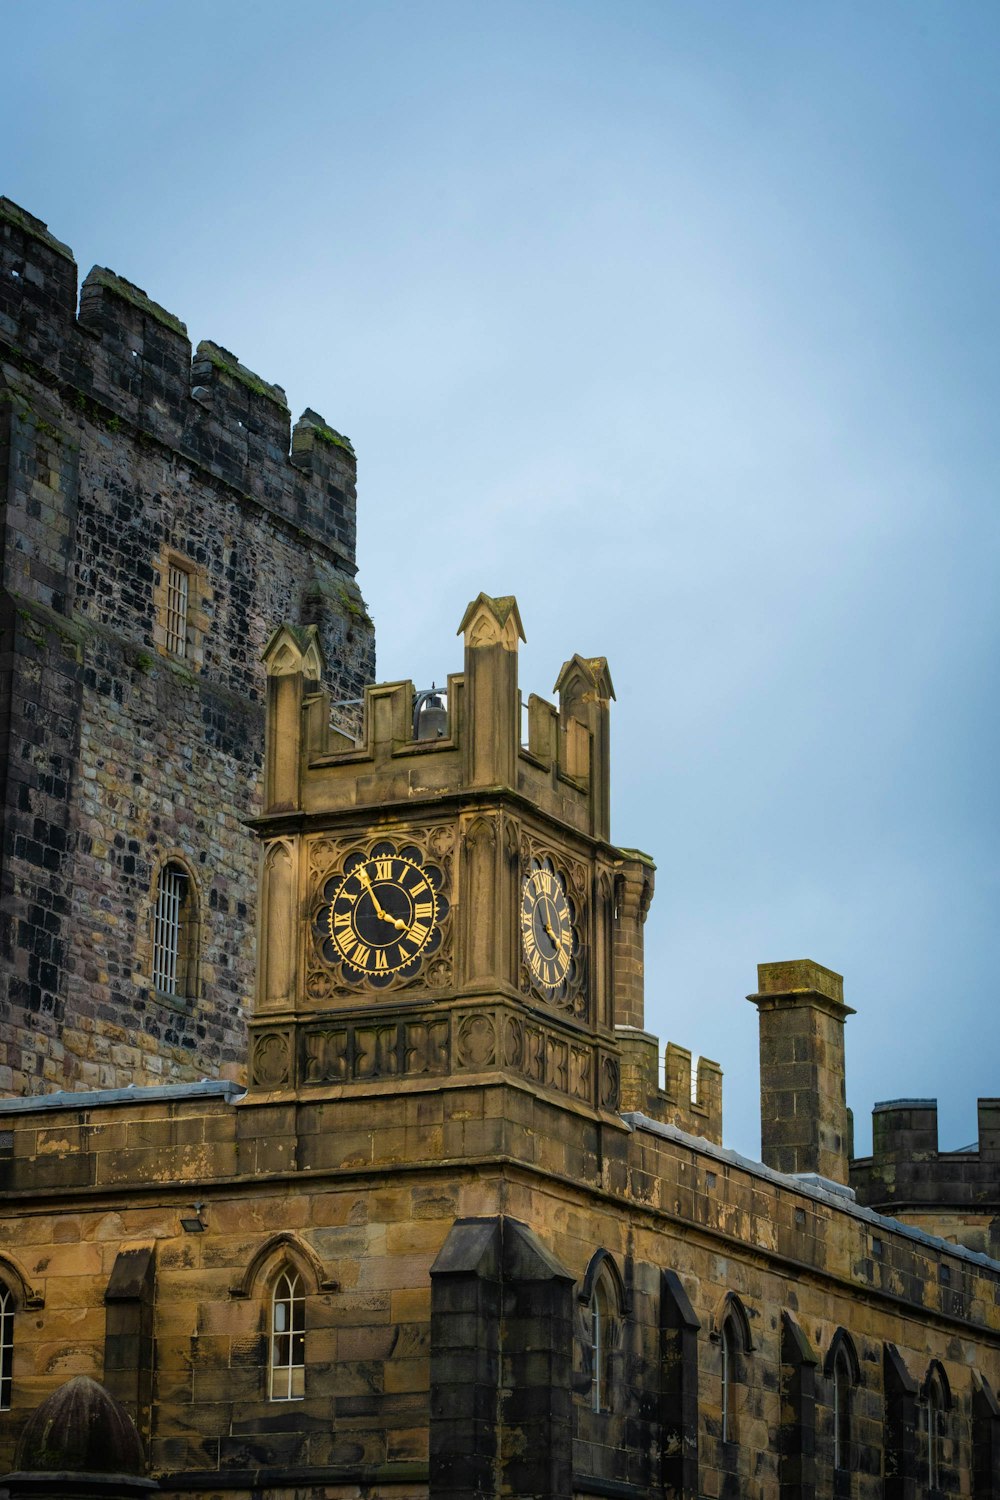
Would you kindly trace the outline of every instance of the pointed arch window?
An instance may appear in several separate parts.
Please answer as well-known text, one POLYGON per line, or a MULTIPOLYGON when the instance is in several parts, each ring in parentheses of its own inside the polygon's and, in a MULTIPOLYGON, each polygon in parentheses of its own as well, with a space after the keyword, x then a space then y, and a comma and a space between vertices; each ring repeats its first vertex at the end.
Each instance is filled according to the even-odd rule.
POLYGON ((591 1402, 592 1410, 598 1412, 610 1410, 610 1361, 612 1342, 611 1307, 603 1278, 599 1278, 593 1290, 590 1303, 591 1317, 591 1363, 592 1373, 591 1402))
POLYGON ((4 1282, 0 1280, 0 1410, 10 1410, 12 1395, 12 1378, 14 1331, 14 1300, 12 1291, 4 1282))
POLYGON ((301 1400, 305 1393, 305 1291, 301 1276, 292 1268, 287 1268, 279 1274, 274 1284, 271 1301, 271 1327, 270 1400, 301 1400))
POLYGON ((584 1316, 584 1328, 590 1330, 584 1337, 583 1355, 590 1374, 589 1407, 595 1413, 610 1413, 614 1409, 617 1368, 622 1337, 622 1326, 628 1310, 628 1300, 619 1270, 610 1254, 602 1249, 594 1253, 578 1296, 584 1316))
POLYGON ((951 1406, 951 1393, 947 1378, 939 1361, 932 1360, 923 1387, 923 1394, 926 1404, 927 1465, 927 1483, 929 1491, 938 1492, 945 1490, 945 1439, 947 1432, 947 1413, 951 1406))
POLYGON ((940 1490, 941 1466, 941 1428, 943 1405, 939 1389, 935 1381, 928 1392, 927 1412, 928 1422, 928 1483, 931 1490, 940 1490))
POLYGON ((834 1450, 834 1467, 838 1470, 846 1470, 850 1464, 851 1424, 851 1374, 846 1351, 842 1348, 837 1351, 834 1362, 833 1384, 834 1450))
POLYGON ((153 911, 152 948, 152 983, 159 994, 177 998, 194 998, 197 992, 198 925, 198 907, 196 890, 191 874, 179 860, 171 859, 164 864, 159 873, 153 911))
POLYGON ((735 1444, 739 1442, 738 1421, 739 1394, 743 1379, 743 1356, 752 1352, 753 1346, 747 1312, 738 1296, 730 1291, 724 1298, 717 1312, 712 1338, 720 1347, 719 1385, 720 1419, 719 1430, 721 1441, 726 1444, 735 1444))
POLYGON ((738 1337, 734 1320, 730 1317, 724 1321, 721 1332, 721 1437, 723 1442, 737 1441, 736 1418, 736 1388, 738 1364, 738 1337))
POLYGON ((843 1489, 845 1476, 850 1472, 852 1464, 853 1414, 853 1390, 861 1378, 860 1364, 854 1343, 849 1333, 842 1327, 836 1330, 830 1344, 823 1370, 829 1382, 832 1433, 833 1465, 839 1488, 843 1489))

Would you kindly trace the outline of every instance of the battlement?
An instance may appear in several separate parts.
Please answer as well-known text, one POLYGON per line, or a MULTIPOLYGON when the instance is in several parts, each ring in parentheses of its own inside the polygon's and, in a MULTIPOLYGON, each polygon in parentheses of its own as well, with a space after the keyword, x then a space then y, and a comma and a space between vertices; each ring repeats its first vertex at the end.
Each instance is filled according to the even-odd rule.
POLYGON ((142 437, 157 441, 231 486, 334 553, 339 566, 353 572, 356 526, 356 462, 352 444, 309 408, 293 429, 283 388, 263 380, 223 347, 206 339, 193 352, 185 324, 132 283, 107 268, 93 267, 78 292, 77 267, 71 250, 51 234, 45 224, 8 199, 0 197, 0 350, 8 383, 16 386, 18 365, 33 377, 67 387, 78 414, 100 424, 129 425, 142 437))
POLYGON ((627 1025, 620 1025, 615 1029, 622 1059, 622 1113, 638 1112, 654 1120, 671 1125, 717 1144, 722 1142, 722 1072, 719 1063, 700 1056, 693 1071, 691 1051, 672 1042, 667 1043, 661 1075, 658 1040, 654 1035, 627 1025))
POLYGON ((973 1248, 997 1255, 1000 1245, 1000 1098, 978 1099, 978 1141, 960 1149, 942 1151, 939 1147, 937 1099, 903 1099, 878 1103, 873 1107, 873 1150, 871 1156, 852 1160, 849 1178, 860 1202, 889 1213, 902 1213, 973 1248))
MULTIPOLYGON (((351 808, 381 808, 442 795, 502 788, 513 790, 567 826, 595 839, 609 839, 609 704, 614 695, 606 659, 575 656, 564 664, 557 678, 558 707, 533 694, 528 699, 528 743, 521 744, 521 698, 517 677, 517 650, 524 636, 515 600, 481 595, 469 605, 458 630, 465 638, 465 671, 447 676, 447 724, 425 739, 414 712, 416 696, 410 680, 366 687, 361 738, 357 742, 331 726, 330 697, 319 687, 324 667, 315 635, 283 626, 273 635, 265 656, 271 686, 265 815, 295 810, 332 813, 351 808)), ((644 920, 652 885, 652 861, 636 856, 646 866, 636 877, 637 904, 644 920)))

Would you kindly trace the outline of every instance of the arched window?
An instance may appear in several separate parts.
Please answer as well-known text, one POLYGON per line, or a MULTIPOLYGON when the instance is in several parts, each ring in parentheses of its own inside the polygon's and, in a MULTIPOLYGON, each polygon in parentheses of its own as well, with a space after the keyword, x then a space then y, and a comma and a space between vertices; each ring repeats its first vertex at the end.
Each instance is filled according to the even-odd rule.
POLYGON ((727 1292, 718 1309, 714 1322, 713 1340, 720 1346, 720 1438, 723 1443, 736 1444, 739 1440, 738 1423, 739 1389, 743 1381, 742 1357, 752 1352, 753 1347, 748 1316, 741 1300, 734 1292, 727 1292))
POLYGON ((949 1404, 949 1393, 935 1360, 929 1371, 925 1386, 927 1421, 927 1476, 928 1488, 932 1491, 940 1491, 943 1487, 943 1443, 946 1425, 946 1411, 949 1404))
POLYGON ((589 1407, 595 1413, 610 1413, 614 1410, 623 1325, 628 1309, 628 1299, 621 1275, 613 1257, 601 1248, 592 1257, 578 1295, 582 1322, 582 1351, 589 1380, 589 1407))
POLYGON ((610 1302, 603 1278, 599 1278, 594 1287, 590 1301, 591 1321, 591 1366, 592 1372, 591 1403, 593 1411, 598 1412, 610 1410, 610 1364, 613 1336, 610 1302))
POLYGON ((852 1467, 852 1448, 853 1389, 861 1380, 861 1370, 855 1345, 849 1333, 843 1327, 836 1329, 830 1344, 823 1371, 829 1381, 832 1424, 833 1468, 840 1475, 839 1486, 843 1489, 844 1477, 852 1467))
POLYGON ((941 1447, 940 1433, 942 1406, 940 1394, 935 1382, 928 1394, 928 1482, 930 1490, 940 1489, 941 1447))
POLYGON ((305 1301, 303 1281, 296 1270, 289 1268, 279 1274, 274 1284, 271 1302, 271 1327, 270 1400, 295 1400, 304 1398, 305 1372, 305 1301))
POLYGON ((0 1280, 0 1410, 7 1410, 11 1407, 13 1351, 14 1314, 14 1303, 13 1292, 0 1280))
POLYGON ((850 1465, 851 1424, 851 1398, 852 1378, 846 1350, 840 1347, 835 1355, 833 1379, 834 1453, 834 1467, 838 1470, 847 1470, 850 1465))
POLYGON ((722 1326, 720 1338, 721 1346, 721 1437, 723 1442, 737 1441, 736 1418, 736 1387, 738 1363, 738 1336, 734 1319, 727 1316, 722 1326))
POLYGON ((197 987, 198 913, 195 886, 189 871, 177 860, 170 860, 163 865, 159 873, 153 916, 152 949, 152 981, 155 989, 161 994, 174 997, 194 998, 197 987))

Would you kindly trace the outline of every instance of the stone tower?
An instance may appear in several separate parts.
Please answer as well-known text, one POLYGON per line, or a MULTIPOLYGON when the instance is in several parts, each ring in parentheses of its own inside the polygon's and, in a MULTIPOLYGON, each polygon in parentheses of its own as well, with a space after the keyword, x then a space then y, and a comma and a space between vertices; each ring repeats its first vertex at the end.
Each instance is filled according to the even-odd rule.
POLYGON ((558 676, 559 709, 533 695, 528 703, 528 743, 521 744, 517 659, 522 630, 515 600, 479 595, 463 615, 464 671, 447 679, 447 732, 425 740, 413 720, 413 686, 406 681, 367 689, 362 741, 331 731, 318 635, 281 627, 268 645, 269 707, 264 813, 257 826, 263 841, 260 964, 251 1056, 252 1090, 396 1088, 400 1080, 463 1079, 498 1069, 553 1092, 570 1108, 615 1112, 620 1104, 621 1068, 614 1010, 642 980, 635 925, 615 919, 627 887, 640 881, 648 862, 609 843, 608 713, 613 689, 605 660, 574 656, 558 676))
POLYGON ((239 1075, 245 1058, 247 1008, 252 991, 256 849, 245 822, 259 812, 266 681, 260 657, 276 618, 311 626, 324 651, 325 681, 334 699, 357 699, 374 670, 373 631, 355 582, 355 458, 351 444, 310 411, 292 428, 285 396, 216 344, 203 341, 193 354, 184 324, 126 280, 97 267, 85 278, 77 308, 77 268, 71 252, 38 219, 0 198, 0 809, 0 1095, 239 1075))

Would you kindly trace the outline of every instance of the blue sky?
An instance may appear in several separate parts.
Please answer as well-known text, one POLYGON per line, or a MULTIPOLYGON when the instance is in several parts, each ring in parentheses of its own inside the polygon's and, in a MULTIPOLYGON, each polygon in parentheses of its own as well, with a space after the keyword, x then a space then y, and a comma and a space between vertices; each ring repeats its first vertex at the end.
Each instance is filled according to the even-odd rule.
POLYGON ((848 1021, 848 1095, 864 1150, 874 1100, 938 1095, 943 1147, 975 1138, 975 1096, 997 1094, 998 724, 998 289, 1000 9, 979 3, 513 3, 135 3, 37 1, 5 12, 4 192, 48 223, 81 263, 110 265, 185 320, 194 340, 211 337, 353 438, 359 454, 359 579, 378 626, 379 676, 428 682, 461 665, 455 627, 476 592, 517 593, 527 632, 522 685, 546 694, 571 652, 608 655, 615 683, 613 835, 655 855, 659 884, 646 929, 648 1028, 723 1063, 727 1144, 758 1152, 755 963, 807 955, 845 974, 848 1021))

